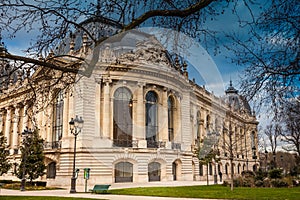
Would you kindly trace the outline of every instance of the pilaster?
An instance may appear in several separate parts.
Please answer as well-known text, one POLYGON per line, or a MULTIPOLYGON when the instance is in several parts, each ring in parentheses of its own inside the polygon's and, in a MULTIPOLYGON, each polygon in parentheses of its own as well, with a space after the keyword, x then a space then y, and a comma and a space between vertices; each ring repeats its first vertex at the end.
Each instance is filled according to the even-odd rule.
POLYGON ((13 123, 13 131, 12 144, 12 148, 14 149, 18 149, 18 142, 19 136, 18 138, 19 133, 18 132, 18 128, 20 113, 20 107, 18 104, 15 108, 13 123))
POLYGON ((110 121, 111 117, 110 108, 110 85, 111 81, 110 79, 106 79, 105 81, 104 79, 103 99, 103 105, 102 122, 102 130, 103 138, 110 138, 110 121))

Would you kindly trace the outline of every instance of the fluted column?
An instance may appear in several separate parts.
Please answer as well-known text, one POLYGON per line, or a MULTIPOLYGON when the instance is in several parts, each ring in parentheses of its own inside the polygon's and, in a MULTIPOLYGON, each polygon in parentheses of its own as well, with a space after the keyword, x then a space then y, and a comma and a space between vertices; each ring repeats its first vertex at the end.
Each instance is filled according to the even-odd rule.
POLYGON ((11 108, 9 108, 11 107, 7 108, 6 116, 5 129, 5 136, 7 139, 7 145, 11 145, 10 133, 11 123, 11 108))
POLYGON ((62 138, 64 137, 68 137, 70 133, 69 130, 69 120, 70 122, 69 115, 69 92, 67 92, 63 100, 63 129, 62 138))
POLYGON ((138 140, 144 140, 145 138, 145 117, 144 110, 145 110, 143 90, 144 84, 139 82, 136 95, 136 100, 134 106, 136 106, 135 112, 133 116, 133 122, 134 126, 133 133, 133 137, 137 139, 138 140))
POLYGON ((165 87, 162 93, 162 100, 160 108, 159 117, 159 140, 162 141, 167 142, 168 140, 168 101, 167 90, 165 87))
POLYGON ((13 132, 12 143, 12 147, 13 149, 17 149, 18 147, 18 142, 19 136, 18 138, 19 133, 18 132, 18 128, 20 113, 19 114, 20 110, 20 108, 21 107, 17 106, 16 105, 14 114, 13 127, 13 132))
POLYGON ((102 133, 104 138, 110 138, 110 84, 109 86, 110 81, 108 78, 106 81, 105 79, 103 94, 103 105, 102 122, 102 133))

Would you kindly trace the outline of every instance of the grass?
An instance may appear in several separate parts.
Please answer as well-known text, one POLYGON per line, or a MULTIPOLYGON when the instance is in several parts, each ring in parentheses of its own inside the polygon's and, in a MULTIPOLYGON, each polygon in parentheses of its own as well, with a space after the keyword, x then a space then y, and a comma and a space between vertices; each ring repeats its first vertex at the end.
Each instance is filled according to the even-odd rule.
POLYGON ((81 198, 65 197, 48 197, 46 198, 42 196, 0 196, 0 200, 46 200, 44 199, 49 200, 92 200, 88 198, 81 198))
POLYGON ((225 187, 220 185, 216 185, 212 186, 195 186, 173 187, 161 187, 133 188, 123 189, 109 190, 110 194, 130 195, 151 196, 173 197, 192 198, 199 198, 228 199, 235 199, 260 200, 276 200, 299 200, 300 196, 300 187, 288 188, 249 188, 241 187, 235 188, 232 192, 229 187, 225 187))
MULTIPOLYGON (((263 200, 299 200, 300 194, 300 187, 288 188, 254 188, 238 187, 234 188, 234 191, 231 191, 229 187, 225 187, 220 185, 212 185, 210 186, 192 186, 170 187, 150 187, 138 188, 116 189, 107 191, 109 194, 124 195, 154 196, 170 197, 193 198, 221 199, 230 199, 263 200)), ((88 198, 77 198, 55 197, 42 197, 4 196, 0 196, 0 200, 43 200, 47 199, 52 200, 88 200, 88 198)))

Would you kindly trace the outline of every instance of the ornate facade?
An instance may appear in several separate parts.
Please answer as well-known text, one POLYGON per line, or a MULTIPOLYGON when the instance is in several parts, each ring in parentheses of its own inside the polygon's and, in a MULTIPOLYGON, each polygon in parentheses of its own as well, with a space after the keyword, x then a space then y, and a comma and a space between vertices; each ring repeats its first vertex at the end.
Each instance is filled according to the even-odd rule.
MULTIPOLYGON (((18 163, 20 158, 21 134, 26 127, 30 129, 39 129, 39 133, 45 141, 45 163, 47 167, 47 174, 41 179, 47 181, 48 185, 69 187, 72 174, 72 169, 74 137, 70 132, 69 121, 77 115, 84 119, 84 126, 77 139, 77 145, 76 168, 80 169, 77 180, 77 184, 84 185, 83 168, 90 168, 90 177, 88 184, 92 186, 97 183, 132 182, 137 182, 183 180, 206 180, 207 174, 210 180, 221 171, 224 179, 229 178, 230 170, 230 158, 233 162, 235 175, 239 174, 244 170, 255 170, 257 166, 255 154, 257 147, 257 121, 248 104, 238 93, 234 88, 231 83, 224 97, 217 97, 211 92, 189 80, 186 63, 179 63, 178 57, 173 59, 158 41, 151 35, 132 30, 117 37, 112 37, 98 47, 92 47, 86 35, 79 34, 69 39, 66 46, 70 49, 59 49, 71 55, 84 57, 86 63, 93 67, 90 77, 80 77, 72 87, 65 88, 62 84, 57 84, 51 91, 49 96, 38 95, 37 100, 33 102, 28 98, 34 92, 26 85, 30 80, 22 80, 17 76, 12 83, 2 87, 0 98, 1 120, 0 128, 8 139, 8 147, 12 163, 18 163), (199 153, 204 146, 205 141, 210 139, 212 134, 217 139, 209 149, 218 149, 218 158, 205 165, 199 164, 199 153), (37 101, 41 99, 47 99, 49 103, 41 105, 37 101)), ((32 76, 36 77, 42 74, 52 74, 42 68, 38 68, 32 76)), ((13 170, 1 178, 14 179, 13 170)), ((69 63, 67 59, 58 61, 69 63)))

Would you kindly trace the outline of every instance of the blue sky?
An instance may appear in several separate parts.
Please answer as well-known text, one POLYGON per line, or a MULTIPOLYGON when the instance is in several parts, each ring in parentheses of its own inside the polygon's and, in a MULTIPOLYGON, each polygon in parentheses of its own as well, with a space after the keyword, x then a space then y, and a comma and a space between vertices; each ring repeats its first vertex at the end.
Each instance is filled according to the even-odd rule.
MULTIPOLYGON (((238 66, 230 61, 229 57, 233 56, 231 52, 222 47, 222 46, 218 49, 219 53, 213 55, 213 47, 210 45, 208 53, 198 42, 198 45, 191 46, 190 49, 193 55, 191 56, 187 55, 183 56, 190 63, 195 67, 190 69, 189 74, 190 79, 195 78, 199 85, 206 85, 206 87, 209 91, 213 91, 218 97, 224 94, 224 91, 228 86, 231 79, 235 87, 239 89, 240 76, 245 66, 238 66)), ((229 40, 223 36, 224 33, 235 33, 243 37, 248 37, 246 27, 241 27, 239 23, 236 15, 232 15, 230 8, 225 9, 224 15, 217 16, 215 20, 209 20, 202 26, 218 30, 220 34, 218 36, 218 41, 220 45, 231 45, 229 40)), ((27 33, 26 31, 17 33, 13 39, 7 39, 7 33, 1 32, 4 38, 3 40, 9 52, 13 54, 21 55, 25 55, 24 51, 36 37, 38 33, 37 30, 27 33)), ((250 20, 251 18, 247 8, 243 4, 239 4, 236 8, 239 14, 240 19, 245 20, 250 20)), ((252 10, 254 15, 258 14, 258 5, 252 10)), ((267 119, 263 118, 260 118, 261 124, 266 124, 267 119)), ((265 5, 265 1, 261 1, 261 5, 265 5)))

